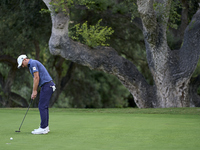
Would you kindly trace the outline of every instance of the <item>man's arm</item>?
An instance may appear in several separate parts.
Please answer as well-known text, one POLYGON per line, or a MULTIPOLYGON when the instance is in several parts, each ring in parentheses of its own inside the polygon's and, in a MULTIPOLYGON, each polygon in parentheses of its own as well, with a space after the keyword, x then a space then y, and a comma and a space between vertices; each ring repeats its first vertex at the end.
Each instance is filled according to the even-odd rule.
POLYGON ((40 77, 39 76, 39 72, 34 72, 33 85, 33 89, 31 97, 31 99, 35 99, 37 95, 37 90, 39 82, 40 77))

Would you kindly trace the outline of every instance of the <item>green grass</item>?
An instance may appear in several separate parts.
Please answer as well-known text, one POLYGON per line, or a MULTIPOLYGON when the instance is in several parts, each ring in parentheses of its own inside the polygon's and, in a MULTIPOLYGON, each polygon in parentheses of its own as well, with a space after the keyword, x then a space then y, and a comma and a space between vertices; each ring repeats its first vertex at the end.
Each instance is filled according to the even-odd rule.
POLYGON ((200 108, 178 108, 156 109, 135 109, 131 108, 123 109, 53 109, 55 108, 50 109, 50 133, 46 135, 32 135, 31 132, 33 129, 38 128, 40 120, 38 109, 30 109, 22 126, 20 134, 15 132, 19 127, 27 109, 14 108, 16 109, 7 108, 9 109, 4 108, 0 110, 1 129, 0 127, 0 149, 5 150, 67 150, 136 150, 199 150, 200 146, 200 108), (14 137, 11 142, 10 137, 14 137))

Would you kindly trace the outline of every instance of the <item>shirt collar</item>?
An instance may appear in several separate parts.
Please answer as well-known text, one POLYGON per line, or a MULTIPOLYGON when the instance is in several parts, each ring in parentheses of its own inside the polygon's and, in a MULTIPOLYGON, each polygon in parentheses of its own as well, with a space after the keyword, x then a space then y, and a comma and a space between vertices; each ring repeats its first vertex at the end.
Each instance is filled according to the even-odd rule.
POLYGON ((28 63, 28 68, 29 68, 32 61, 32 59, 30 59, 28 63))

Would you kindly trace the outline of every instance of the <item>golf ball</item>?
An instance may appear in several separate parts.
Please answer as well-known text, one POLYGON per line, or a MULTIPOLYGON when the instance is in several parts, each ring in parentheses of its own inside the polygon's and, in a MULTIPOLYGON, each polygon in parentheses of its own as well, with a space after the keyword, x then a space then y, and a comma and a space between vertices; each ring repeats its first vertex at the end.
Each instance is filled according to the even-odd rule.
POLYGON ((10 139, 11 140, 13 140, 12 136, 10 139))

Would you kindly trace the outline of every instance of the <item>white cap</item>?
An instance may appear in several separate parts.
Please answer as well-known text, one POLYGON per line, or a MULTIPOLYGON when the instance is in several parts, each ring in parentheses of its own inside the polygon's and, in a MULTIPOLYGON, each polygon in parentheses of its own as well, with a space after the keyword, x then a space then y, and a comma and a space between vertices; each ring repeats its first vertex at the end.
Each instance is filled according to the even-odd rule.
POLYGON ((24 59, 28 57, 25 55, 20 55, 17 59, 18 64, 18 68, 20 68, 24 59))

